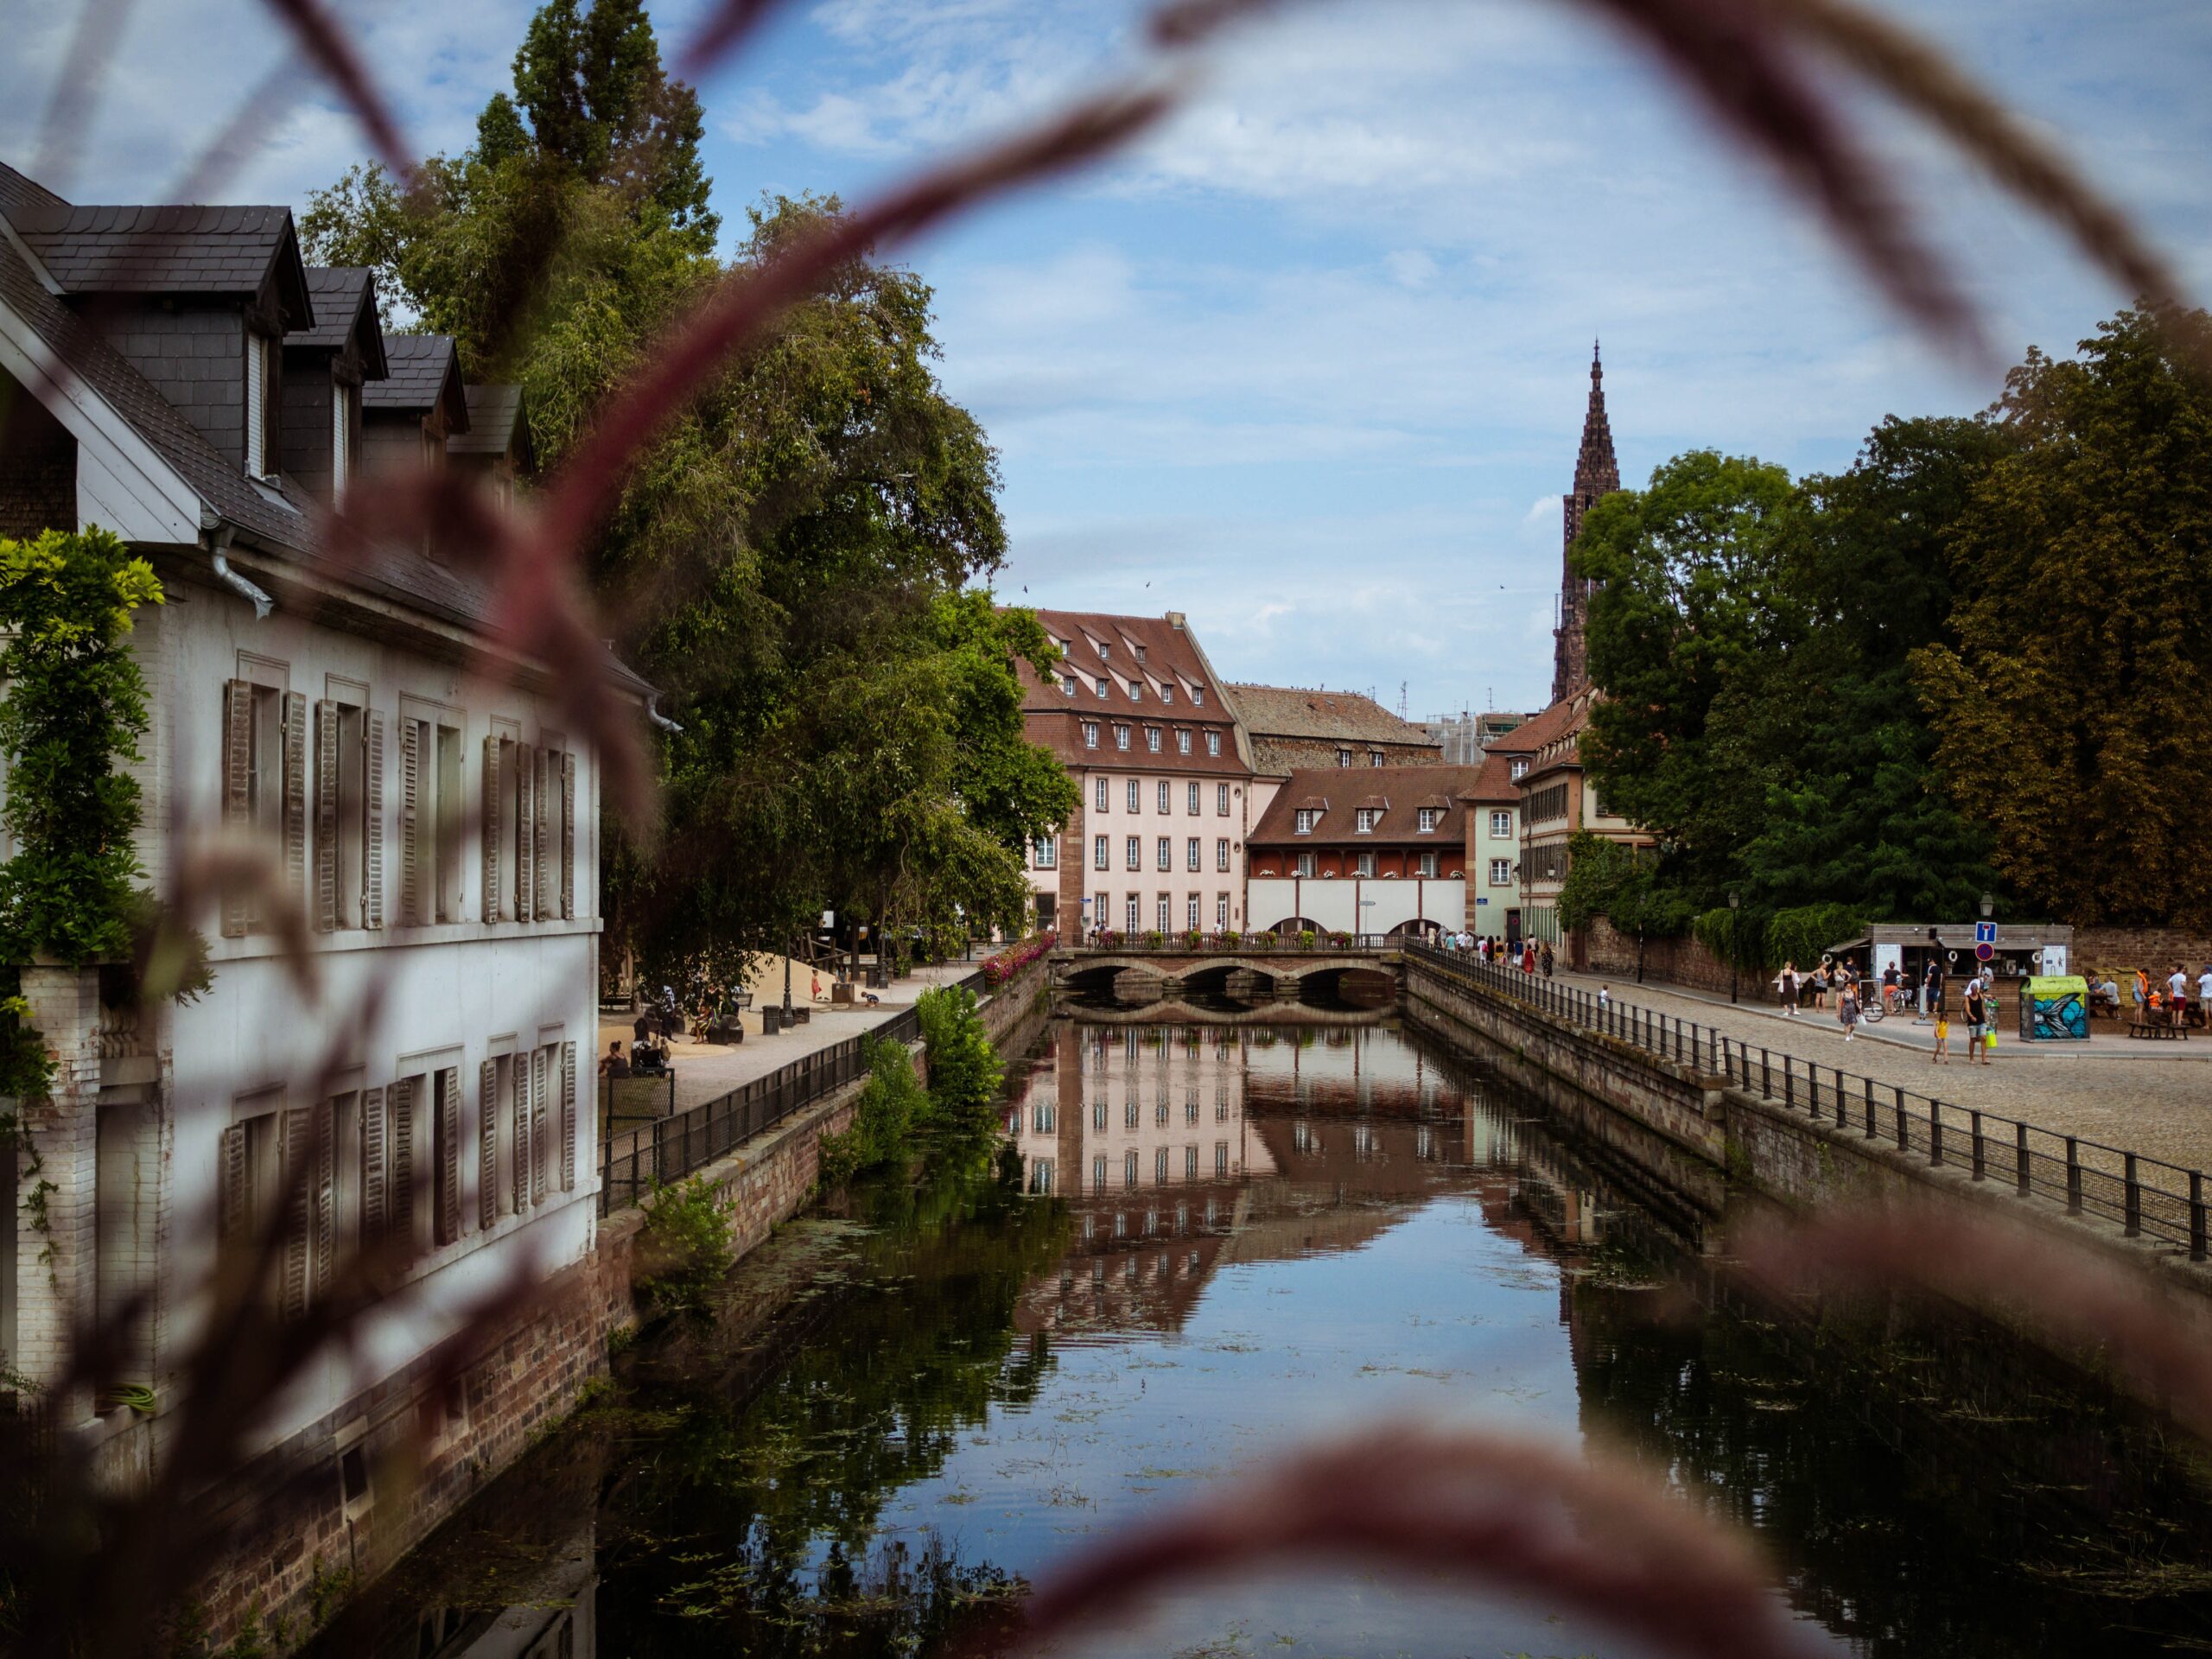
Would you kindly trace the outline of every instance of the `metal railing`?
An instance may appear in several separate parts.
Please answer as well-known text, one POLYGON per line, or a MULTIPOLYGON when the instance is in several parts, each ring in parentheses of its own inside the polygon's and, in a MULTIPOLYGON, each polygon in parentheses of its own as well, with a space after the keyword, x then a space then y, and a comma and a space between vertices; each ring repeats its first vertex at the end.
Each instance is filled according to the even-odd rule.
POLYGON ((1095 935, 1071 936, 1062 938, 1057 949, 1083 952, 1185 954, 1199 952, 1315 953, 1350 949, 1365 950, 1400 949, 1414 942, 1410 935, 1317 932, 1311 945, 1300 943, 1300 936, 1262 931, 1239 934, 1233 941, 1223 933, 1200 933, 1194 943, 1187 931, 1164 934, 1108 931, 1102 941, 1095 935))
POLYGON ((2146 1236, 2187 1248, 2191 1260, 2207 1259, 2209 1228, 2203 1173, 1984 1110, 1970 1109, 1745 1041, 1714 1028, 1586 990, 1424 944, 1408 945, 1407 957, 1442 977, 1657 1055, 1862 1137, 1925 1159, 1930 1166, 1967 1169, 1974 1180, 2007 1183, 2019 1198, 2042 1197, 2062 1202, 2069 1214, 2095 1216, 2120 1224, 2127 1236, 2146 1236))
MULTIPOLYGON (((794 1113, 860 1077, 865 1071, 864 1046, 874 1039, 911 1044, 920 1039, 918 1011, 908 1008, 860 1034, 805 1055, 705 1103, 624 1131, 629 1149, 618 1154, 611 1118, 611 1090, 600 1090, 601 1171, 599 1205, 601 1216, 635 1205, 653 1190, 713 1161, 794 1113)), ((980 995, 985 990, 980 971, 952 982, 980 995)))

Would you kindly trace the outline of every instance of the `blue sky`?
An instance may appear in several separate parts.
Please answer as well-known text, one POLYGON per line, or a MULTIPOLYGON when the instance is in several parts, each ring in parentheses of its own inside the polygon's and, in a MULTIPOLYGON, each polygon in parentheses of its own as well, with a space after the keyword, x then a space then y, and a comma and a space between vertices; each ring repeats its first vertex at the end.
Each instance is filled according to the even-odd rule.
MULTIPOLYGON (((1236 33, 1205 61, 1199 92, 1166 130, 1107 166, 961 223, 903 253, 937 288, 945 385, 979 415, 1002 452, 1013 554, 1000 589, 1033 604, 1189 615, 1218 669, 1232 677, 1371 690, 1413 714, 1539 704, 1548 692, 1560 493, 1572 474, 1592 336, 1605 340, 1608 400, 1625 481, 1693 446, 1756 454, 1800 472, 1847 466, 1863 433, 1885 413, 1968 411, 1994 397, 1998 377, 1948 363, 1876 300, 1819 230, 1586 10, 1564 0, 1347 0, 1236 33)), ((718 200, 730 221, 762 191, 865 193, 945 148, 1001 129, 1133 60, 1133 9, 1122 0, 823 0, 791 7, 749 56, 702 86, 718 200)), ((2073 152, 2174 254, 2200 296, 2211 289, 2212 11, 2197 1, 1928 0, 1908 15, 2073 152)), ((283 55, 280 40, 249 0, 143 0, 125 10, 88 138, 51 181, 79 200, 154 197, 283 55)), ((2123 298, 1880 99, 1859 107, 1970 279, 2006 361, 2031 342, 2064 353, 2123 298)), ((424 148, 461 146, 484 98, 502 84, 530 6, 520 0, 353 6, 376 67, 424 148)), ((312 85, 280 111, 225 197, 297 202, 361 150, 348 120, 312 85)), ((17 18, 0 78, 0 154, 26 166, 75 5, 17 18)), ((701 4, 655 6, 664 39, 683 39, 701 4)))

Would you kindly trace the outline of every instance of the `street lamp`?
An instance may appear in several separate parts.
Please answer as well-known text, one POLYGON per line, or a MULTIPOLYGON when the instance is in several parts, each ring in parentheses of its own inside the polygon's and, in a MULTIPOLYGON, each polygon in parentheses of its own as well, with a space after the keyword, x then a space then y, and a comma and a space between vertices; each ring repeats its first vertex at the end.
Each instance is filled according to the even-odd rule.
POLYGON ((1980 912, 1982 918, 1986 919, 1993 917, 1995 901, 1993 895, 1985 892, 1980 898, 1980 912))
POLYGON ((789 942, 785 953, 784 990, 782 1011, 782 1025, 787 1028, 791 1024, 794 1013, 791 992, 791 960, 790 953, 789 942))
POLYGON ((1731 976, 1731 1003, 1735 1005, 1738 1000, 1738 912, 1740 907, 1740 898, 1738 893, 1732 891, 1727 894, 1727 904, 1732 912, 1731 930, 1729 938, 1731 976))

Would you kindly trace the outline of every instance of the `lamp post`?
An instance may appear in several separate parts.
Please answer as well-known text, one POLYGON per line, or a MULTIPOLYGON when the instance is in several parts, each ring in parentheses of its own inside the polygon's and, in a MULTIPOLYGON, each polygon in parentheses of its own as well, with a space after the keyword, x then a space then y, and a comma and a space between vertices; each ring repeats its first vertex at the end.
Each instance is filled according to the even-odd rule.
POLYGON ((787 1028, 791 1022, 794 1011, 791 995, 791 959, 790 954, 790 946, 788 943, 785 955, 784 990, 782 1011, 782 1023, 787 1028))
POLYGON ((1731 993, 1732 1006, 1738 1001, 1738 915, 1740 906, 1740 898, 1738 893, 1732 891, 1727 894, 1727 904, 1732 912, 1730 939, 1731 993))
POLYGON ((1993 917, 1995 901, 1993 895, 1985 892, 1980 898, 1980 913, 1984 919, 1993 917))

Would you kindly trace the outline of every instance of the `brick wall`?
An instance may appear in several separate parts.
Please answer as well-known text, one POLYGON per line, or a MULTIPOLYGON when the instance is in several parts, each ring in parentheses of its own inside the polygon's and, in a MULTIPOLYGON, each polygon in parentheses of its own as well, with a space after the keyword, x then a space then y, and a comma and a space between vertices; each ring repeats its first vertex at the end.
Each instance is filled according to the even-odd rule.
MULTIPOLYGON (((1731 989, 1730 969, 1691 934, 1643 942, 1644 978, 1726 995, 1731 989)), ((1638 947, 1635 936, 1615 929, 1606 917, 1598 916, 1576 937, 1571 957, 1580 970, 1634 982, 1638 947)), ((1767 1001, 1774 999, 1772 986, 1765 974, 1742 973, 1736 978, 1737 994, 1743 1001, 1767 1001)))
POLYGON ((2139 967, 2149 968, 2156 977, 2170 971, 2177 962, 2185 965, 2192 978, 2212 959, 2212 934, 2199 929, 2086 927, 2076 929, 2069 965, 2076 969, 2092 966, 2118 973, 2139 967))

